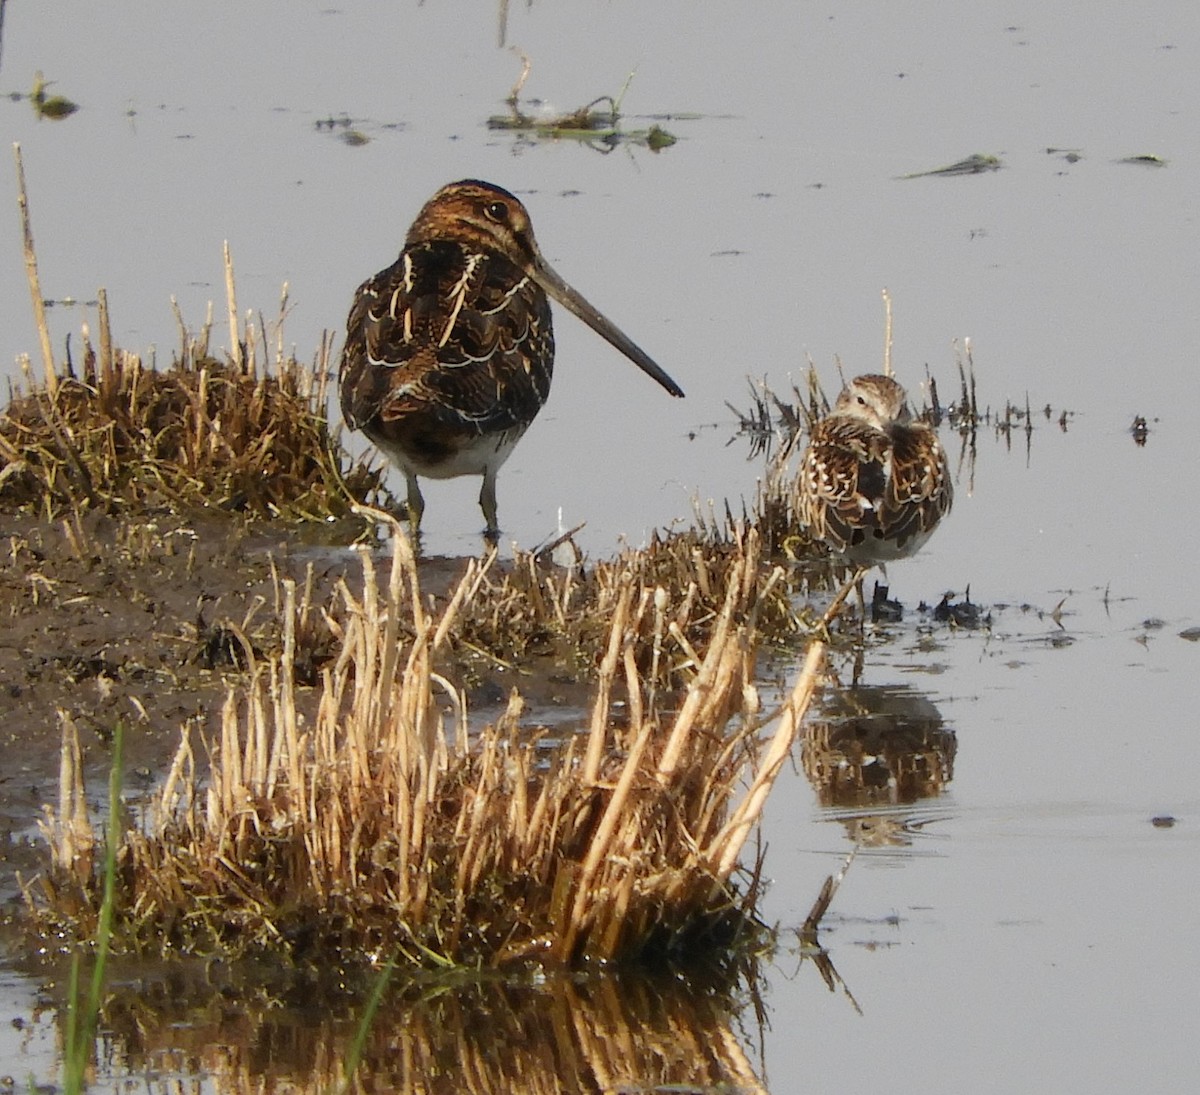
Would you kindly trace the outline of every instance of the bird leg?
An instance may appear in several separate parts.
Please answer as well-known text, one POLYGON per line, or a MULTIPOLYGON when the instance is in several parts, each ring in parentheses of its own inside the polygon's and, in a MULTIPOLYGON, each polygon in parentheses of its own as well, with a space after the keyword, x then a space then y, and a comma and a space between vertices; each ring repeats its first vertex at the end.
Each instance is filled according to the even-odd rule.
POLYGON ((479 503, 486 521, 485 536, 494 541, 500 531, 498 524, 496 491, 497 469, 490 466, 484 469, 483 481, 479 498, 479 503))
POLYGON ((415 475, 409 474, 407 478, 407 517, 414 533, 418 530, 425 506, 424 500, 415 475))

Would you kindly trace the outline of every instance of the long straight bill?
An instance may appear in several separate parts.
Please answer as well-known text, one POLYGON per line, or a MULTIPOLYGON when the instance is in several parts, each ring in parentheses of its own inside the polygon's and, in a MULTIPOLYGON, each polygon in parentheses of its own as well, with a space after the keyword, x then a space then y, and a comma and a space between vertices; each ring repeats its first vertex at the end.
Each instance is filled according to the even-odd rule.
POLYGON ((673 396, 683 397, 684 393, 677 383, 647 354, 623 332, 558 275, 544 260, 540 260, 530 272, 534 280, 552 299, 557 301, 574 314, 657 382, 673 396))

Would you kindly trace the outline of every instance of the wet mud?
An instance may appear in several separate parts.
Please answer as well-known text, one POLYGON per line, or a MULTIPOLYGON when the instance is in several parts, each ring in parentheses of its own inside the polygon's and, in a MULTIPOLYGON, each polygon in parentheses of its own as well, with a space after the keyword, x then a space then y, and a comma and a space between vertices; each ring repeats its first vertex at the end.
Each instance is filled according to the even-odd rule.
MULTIPOLYGON (((294 580, 317 607, 330 603, 336 583, 343 575, 352 585, 361 570, 352 551, 307 548, 292 534, 222 522, 188 523, 170 515, 125 521, 94 514, 53 525, 9 514, 0 519, 0 610, 4 623, 0 647, 0 695, 3 699, 2 744, 5 760, 0 777, 0 826, 4 863, 0 871, 0 895, 14 896, 16 870, 27 876, 44 865, 45 847, 35 826, 45 804, 56 803, 62 719, 71 718, 79 729, 88 786, 102 794, 111 758, 110 743, 117 722, 125 724, 126 791, 152 785, 173 755, 182 727, 203 733, 214 725, 229 691, 281 646, 279 611, 285 580, 294 580)), ((327 639, 307 645, 300 653, 300 674, 314 682, 333 646, 327 639)), ((462 570, 462 561, 433 559, 425 569, 434 589, 462 570)))

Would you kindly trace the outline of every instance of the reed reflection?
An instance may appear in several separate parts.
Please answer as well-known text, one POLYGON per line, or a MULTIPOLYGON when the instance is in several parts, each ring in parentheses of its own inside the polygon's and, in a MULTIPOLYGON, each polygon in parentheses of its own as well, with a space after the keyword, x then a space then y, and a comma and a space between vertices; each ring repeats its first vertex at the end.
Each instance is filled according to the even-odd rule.
POLYGON ((454 1095, 672 1090, 714 1090, 751 1095, 767 1091, 736 1033, 755 1023, 755 973, 741 968, 703 979, 623 975, 532 977, 525 983, 443 978, 390 993, 365 1033, 358 1067, 345 1088, 343 1069, 359 1030, 362 1005, 314 984, 267 988, 259 975, 243 984, 175 971, 140 980, 135 991, 117 992, 106 1009, 102 1072, 114 1077, 136 1073, 145 1092, 177 1093, 202 1080, 210 1092, 386 1092, 454 1095))

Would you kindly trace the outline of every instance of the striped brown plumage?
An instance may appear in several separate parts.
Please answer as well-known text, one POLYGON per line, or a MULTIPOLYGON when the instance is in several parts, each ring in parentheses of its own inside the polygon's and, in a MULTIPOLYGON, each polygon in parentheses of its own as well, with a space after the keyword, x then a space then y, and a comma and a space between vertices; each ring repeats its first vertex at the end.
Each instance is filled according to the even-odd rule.
POLYGON ((796 486, 799 515, 812 536, 857 566, 867 567, 911 556, 923 545, 952 506, 953 488, 945 451, 932 427, 913 419, 903 387, 889 376, 865 375, 849 381, 829 414, 815 425, 801 462, 796 486))
POLYGON ((684 393, 653 360, 555 273, 540 254, 525 207, 511 193, 486 182, 466 180, 441 188, 416 216, 398 260, 359 287, 350 311, 339 379, 342 414, 350 429, 361 429, 406 476, 409 517, 416 526, 425 507, 417 479, 483 475, 480 503, 490 535, 497 531, 496 473, 550 395, 555 349, 549 299, 560 301, 673 395, 684 393))

